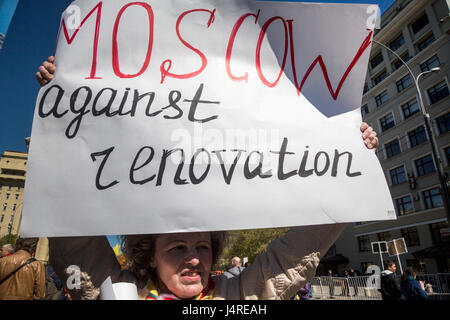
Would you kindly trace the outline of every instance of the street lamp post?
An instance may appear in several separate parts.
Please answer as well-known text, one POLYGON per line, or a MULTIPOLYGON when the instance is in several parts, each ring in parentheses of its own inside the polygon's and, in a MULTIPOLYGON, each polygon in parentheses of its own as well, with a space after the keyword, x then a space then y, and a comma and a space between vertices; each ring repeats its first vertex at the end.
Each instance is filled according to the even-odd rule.
MULTIPOLYGON (((11 216, 10 221, 8 225, 8 243, 11 243, 11 235, 14 222, 15 214, 15 213, 23 203, 21 203, 14 209, 13 207, 13 211, 11 216)), ((16 232, 18 229, 19 228, 16 228, 16 232)))
POLYGON ((12 242, 11 241, 11 235, 14 219, 14 213, 11 217, 8 227, 8 243, 12 242))
POLYGON ((438 150, 434 133, 432 129, 432 125, 430 117, 426 110, 422 97, 422 95, 419 86, 419 80, 421 76, 433 72, 437 72, 441 69, 437 67, 430 70, 420 73, 416 78, 412 71, 404 60, 395 52, 385 45, 373 39, 373 42, 378 44, 396 56, 402 63, 406 67, 414 82, 418 97, 420 107, 423 115, 425 127, 428 135, 431 147, 433 160, 436 168, 440 184, 441 191, 440 193, 442 197, 445 211, 446 211, 447 220, 450 224, 450 197, 447 185, 446 180, 443 174, 444 171, 441 159, 438 150))

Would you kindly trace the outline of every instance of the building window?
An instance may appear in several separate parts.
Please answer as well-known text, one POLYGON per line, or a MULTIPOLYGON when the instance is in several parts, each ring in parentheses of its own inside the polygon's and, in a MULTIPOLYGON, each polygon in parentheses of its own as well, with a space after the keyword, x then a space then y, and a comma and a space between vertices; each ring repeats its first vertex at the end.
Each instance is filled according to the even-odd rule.
POLYGON ((397 139, 394 140, 384 145, 385 147, 387 159, 398 154, 401 152, 399 140, 397 139))
POLYGON ((437 56, 438 55, 435 55, 433 56, 421 64, 420 65, 421 71, 424 72, 429 71, 434 68, 440 66, 440 62, 437 56))
POLYGON ((427 141, 427 137, 424 126, 421 126, 412 131, 408 132, 408 135, 411 147, 414 147, 426 141, 427 141))
POLYGON ((426 156, 419 159, 415 160, 416 169, 419 176, 425 175, 436 171, 435 166, 431 154, 426 156))
POLYGON ((401 234, 404 239, 407 246, 408 247, 416 246, 420 246, 420 241, 419 237, 418 230, 416 227, 410 227, 412 228, 401 229, 401 234))
POLYGON ((361 114, 363 118, 366 114, 370 113, 369 112, 368 106, 366 103, 365 105, 361 107, 361 114))
POLYGON ((8 200, 10 195, 9 193, 6 193, 6 200, 8 200))
POLYGON ((450 229, 447 221, 444 222, 431 224, 430 227, 433 245, 434 244, 445 242, 450 242, 450 229))
POLYGON ((395 200, 397 208, 397 212, 398 216, 402 216, 412 212, 414 211, 413 205, 412 201, 411 196, 404 196, 406 197, 399 198, 395 200))
POLYGON ((13 204, 13 211, 17 210, 16 209, 16 204, 13 204))
POLYGON ((2 214, 1 217, 0 222, 1 224, 4 220, 4 216, 6 215, 2 214))
POLYGON ((382 232, 377 234, 378 238, 378 241, 389 241, 393 239, 391 234, 388 230, 387 232, 382 232))
POLYGON ((435 207, 440 207, 443 205, 443 201, 441 196, 439 186, 435 188, 429 190, 423 191, 423 195, 426 209, 437 208, 435 207))
POLYGON ((384 71, 374 78, 374 82, 376 86, 378 84, 385 79, 388 75, 385 69, 384 71))
POLYGON ((399 48, 404 44, 404 38, 402 34, 400 34, 397 38, 390 43, 389 44, 390 49, 394 51, 395 51, 399 48))
POLYGON ((383 132, 395 126, 395 122, 392 113, 389 114, 380 119, 380 123, 382 131, 383 132))
POLYGON ((25 176, 25 171, 21 170, 9 169, 2 169, 2 173, 5 174, 10 175, 25 176))
POLYGON ((397 91, 400 92, 412 85, 411 77, 408 75, 405 76, 396 82, 397 91))
POLYGON ((383 61, 383 57, 381 52, 379 53, 375 56, 375 57, 370 60, 370 63, 373 70, 376 66, 377 66, 383 61))
POLYGON ((4 203, 3 206, 3 211, 6 211, 7 205, 7 203, 4 203))
POLYGON ((401 59, 396 59, 392 64, 394 70, 396 70, 403 66, 403 62, 401 60, 403 60, 405 63, 410 60, 411 57, 410 57, 408 52, 407 52, 401 56, 401 59))
POLYGON ((385 91, 384 91, 380 94, 375 97, 375 100, 377 107, 379 106, 388 100, 388 94, 386 89, 385 91))
POLYGON ((450 147, 446 147, 445 146, 444 151, 446 158, 447 162, 447 165, 450 166, 450 147))
POLYGON ((435 103, 449 95, 449 90, 446 82, 444 81, 443 81, 438 84, 432 87, 427 90, 430 100, 431 104, 435 103))
POLYGON ((19 198, 19 194, 15 194, 15 200, 18 200, 19 198))
POLYGON ((403 64, 403 62, 401 60, 397 59, 397 60, 393 62, 393 69, 396 70, 400 68, 403 64))
POLYGON ((414 99, 401 106, 403 113, 405 119, 419 112, 420 110, 419 106, 416 99, 414 99))
POLYGON ((426 48, 435 41, 435 38, 433 34, 430 35, 419 43, 418 42, 417 47, 419 52, 425 49, 426 48))
POLYGON ((390 170, 390 175, 392 184, 395 185, 408 181, 407 180, 405 171, 404 166, 401 166, 390 170))
POLYGON ((426 14, 424 13, 423 15, 416 20, 411 24, 411 28, 414 34, 415 34, 418 32, 425 26, 429 23, 429 21, 426 14))
POLYGON ((371 251, 372 250, 371 247, 370 237, 368 236, 361 236, 357 238, 359 239, 358 240, 359 250, 361 252, 371 251))
POLYGON ((439 133, 442 134, 449 131, 450 129, 450 113, 448 113, 444 115, 437 118, 436 120, 437 126, 438 124, 439 133))

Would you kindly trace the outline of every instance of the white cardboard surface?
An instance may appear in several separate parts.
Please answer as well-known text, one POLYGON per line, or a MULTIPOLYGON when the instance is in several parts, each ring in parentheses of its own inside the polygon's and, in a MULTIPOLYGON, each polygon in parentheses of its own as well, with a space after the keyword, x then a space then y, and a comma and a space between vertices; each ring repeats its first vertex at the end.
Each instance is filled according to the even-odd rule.
MULTIPOLYGON (((368 25, 367 5, 290 3, 235 0, 223 1, 147 1, 145 6, 127 1, 104 0, 100 7, 97 1, 78 0, 72 3, 80 8, 82 23, 78 31, 61 28, 57 44, 55 80, 41 89, 37 98, 29 156, 22 225, 23 236, 64 236, 155 233, 244 229, 394 219, 395 212, 383 171, 375 154, 364 146, 359 128, 361 123, 360 105, 370 49, 371 31, 368 25), (170 73, 181 75, 199 73, 195 77, 180 79, 167 76, 161 84, 161 68, 167 68, 169 59, 171 63, 170 73), (184 150, 184 165, 179 167, 181 151, 174 151, 161 174, 163 150, 184 150), (228 66, 226 56, 233 28, 237 29, 228 66), (258 168, 261 153, 263 158, 259 176, 249 178, 248 174, 258 168), (195 113, 191 101, 202 91, 195 113), (303 159, 309 176, 299 176, 303 159), (199 161, 208 154, 211 160, 210 167, 199 161), (229 171, 237 154, 241 154, 233 170, 229 171), (247 82, 232 80, 248 74, 247 82), (133 100, 137 105, 134 116, 126 113, 133 109, 133 100), (146 110, 150 95, 154 95, 150 108, 146 110), (203 123, 191 121, 216 117, 203 123), (150 42, 151 55, 145 65, 150 42), (147 97, 137 101, 136 97, 147 93, 147 97), (279 77, 279 81, 272 87, 267 86, 279 77), (223 159, 224 174, 218 155, 223 159), (189 167, 196 152, 195 164, 189 167), (257 60, 262 64, 258 73, 257 60)), ((61 17, 67 26, 74 18, 66 12, 61 17)))

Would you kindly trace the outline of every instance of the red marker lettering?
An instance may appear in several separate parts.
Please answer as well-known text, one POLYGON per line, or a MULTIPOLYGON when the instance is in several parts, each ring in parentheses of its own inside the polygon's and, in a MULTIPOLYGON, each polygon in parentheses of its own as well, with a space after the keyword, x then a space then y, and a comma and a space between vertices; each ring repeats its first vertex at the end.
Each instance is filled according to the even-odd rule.
POLYGON ((161 75, 161 83, 163 83, 166 77, 170 77, 178 79, 185 79, 192 78, 200 74, 206 67, 207 63, 207 59, 205 55, 201 51, 197 49, 192 46, 182 38, 180 32, 179 27, 181 22, 186 15, 195 12, 206 12, 210 14, 210 17, 207 23, 208 28, 214 21, 216 8, 212 11, 204 9, 195 9, 193 10, 187 11, 181 14, 178 19, 176 25, 176 31, 177 35, 180 40, 185 46, 193 51, 199 55, 201 59, 202 63, 201 67, 196 71, 190 73, 184 74, 175 74, 170 72, 172 65, 172 61, 169 59, 163 61, 160 67, 161 75))
POLYGON ((227 48, 225 61, 226 65, 226 71, 230 79, 234 80, 232 81, 240 82, 245 80, 246 84, 248 81, 248 73, 246 72, 244 76, 237 77, 232 74, 230 64, 231 56, 236 35, 245 19, 251 16, 256 18, 255 19, 255 24, 256 24, 259 17, 260 11, 259 9, 257 13, 258 14, 246 14, 240 17, 233 28, 233 29, 230 36, 227 48))
POLYGON ((288 20, 291 52, 291 62, 293 70, 294 79, 297 90, 298 95, 300 95, 302 89, 307 79, 314 68, 316 64, 319 64, 329 91, 333 99, 337 100, 338 96, 343 85, 348 75, 351 71, 359 59, 370 44, 373 32, 372 30, 364 40, 350 64, 343 75, 335 91, 331 84, 327 70, 326 66, 321 55, 316 58, 310 66, 304 76, 300 85, 299 86, 298 82, 295 64, 295 58, 293 36, 292 20, 288 20))
POLYGON ((82 21, 79 26, 70 38, 64 19, 62 21, 60 29, 59 28, 58 39, 62 27, 66 41, 69 45, 71 45, 77 34, 88 18, 97 10, 96 24, 95 29, 93 49, 93 55, 91 69, 90 76, 84 79, 103 79, 100 77, 96 77, 97 59, 98 42, 99 38, 102 7, 102 2, 99 2, 88 14, 82 21))
POLYGON ((153 41, 154 18, 153 11, 150 5, 146 3, 142 2, 134 2, 126 5, 121 9, 116 19, 113 32, 113 45, 112 60, 114 73, 121 78, 134 78, 139 76, 145 72, 148 67, 150 60, 152 51, 153 41), (125 74, 120 71, 119 62, 119 58, 117 38, 119 24, 122 16, 126 9, 131 6, 140 6, 144 8, 147 12, 149 20, 149 33, 148 46, 145 60, 143 65, 138 73, 134 74, 125 74))
POLYGON ((284 73, 284 67, 285 67, 288 50, 288 30, 285 19, 277 16, 270 19, 265 23, 260 33, 257 45, 256 52, 256 68, 259 76, 261 80, 266 86, 271 87, 275 87, 280 79, 282 74, 284 73), (275 20, 282 20, 285 31, 285 45, 283 61, 281 67, 280 73, 275 81, 271 83, 265 77, 262 72, 261 66, 260 55, 261 48, 266 32, 269 27, 275 20))

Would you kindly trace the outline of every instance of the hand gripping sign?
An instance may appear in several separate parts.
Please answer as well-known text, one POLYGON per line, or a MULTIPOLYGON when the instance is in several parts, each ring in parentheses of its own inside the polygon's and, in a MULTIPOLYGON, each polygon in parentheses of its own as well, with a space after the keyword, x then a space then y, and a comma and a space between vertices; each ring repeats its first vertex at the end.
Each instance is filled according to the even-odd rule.
POLYGON ((54 236, 127 234, 244 229, 391 219, 395 216, 388 188, 376 155, 363 145, 360 132, 361 116, 359 110, 373 31, 373 19, 366 5, 314 4, 235 0, 221 1, 79 1, 72 2, 71 10, 63 13, 57 41, 55 79, 40 90, 37 100, 32 132, 22 228, 23 235, 54 236))

